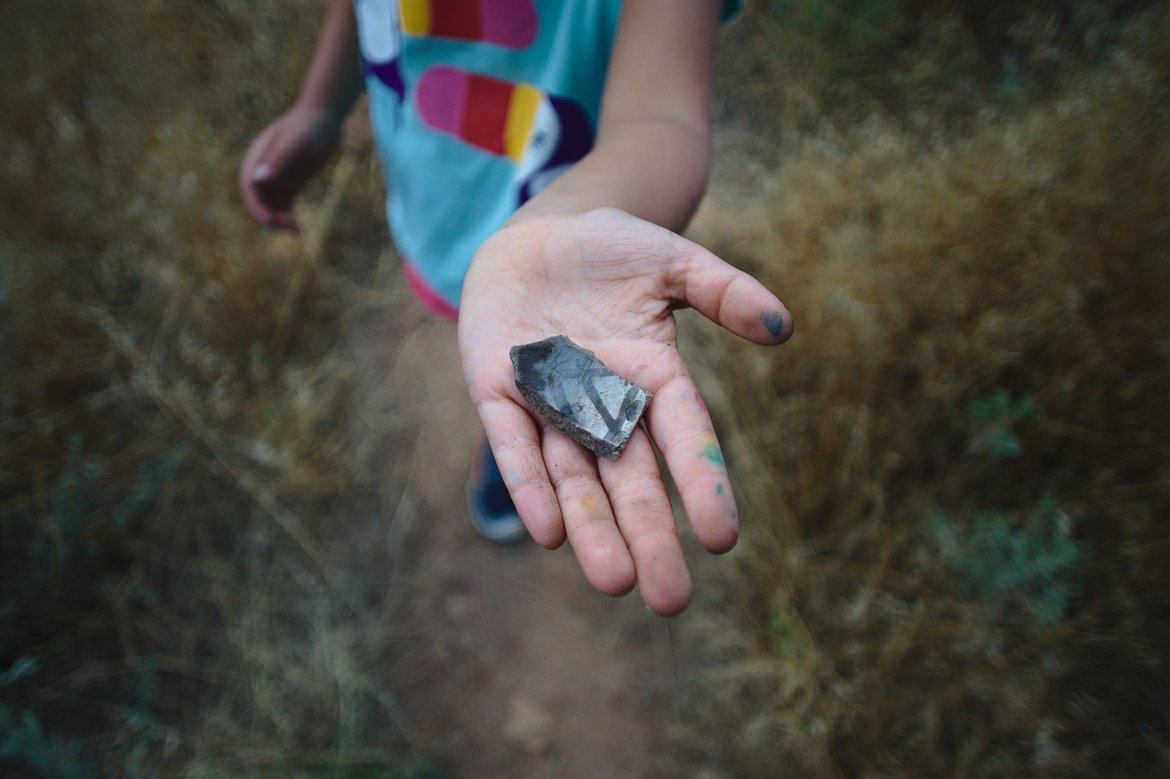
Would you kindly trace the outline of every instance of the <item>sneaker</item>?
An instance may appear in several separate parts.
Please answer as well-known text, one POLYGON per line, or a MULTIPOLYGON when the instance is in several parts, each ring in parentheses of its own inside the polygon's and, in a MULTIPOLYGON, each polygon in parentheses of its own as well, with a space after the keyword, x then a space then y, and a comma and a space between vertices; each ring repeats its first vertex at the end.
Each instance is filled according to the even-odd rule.
POLYGON ((519 517, 490 448, 485 442, 473 467, 468 492, 469 515, 472 525, 481 536, 493 542, 503 544, 512 543, 526 538, 528 534, 519 517))

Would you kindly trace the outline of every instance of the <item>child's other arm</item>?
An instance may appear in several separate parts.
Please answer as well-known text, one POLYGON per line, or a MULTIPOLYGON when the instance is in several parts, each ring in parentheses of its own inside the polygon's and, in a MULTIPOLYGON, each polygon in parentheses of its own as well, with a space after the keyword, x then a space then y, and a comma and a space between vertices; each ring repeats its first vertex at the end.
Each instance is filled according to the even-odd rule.
POLYGON ((293 203, 307 181, 320 170, 337 146, 341 125, 362 90, 362 77, 358 58, 356 25, 352 0, 331 0, 312 60, 297 98, 289 109, 265 128, 250 144, 240 169, 239 182, 244 202, 250 213, 261 223, 284 229, 296 229, 291 211, 293 203))
POLYGON ((779 300, 755 280, 674 233, 691 217, 705 188, 709 158, 708 103, 719 6, 718 0, 627 0, 612 57, 596 145, 589 154, 521 208, 477 253, 465 282, 459 319, 459 341, 469 389, 522 520, 538 543, 552 548, 568 538, 589 582, 604 593, 619 595, 637 584, 643 599, 658 614, 681 612, 691 597, 691 584, 654 447, 663 454, 697 539, 713 552, 727 551, 737 542, 739 522, 731 483, 709 415, 679 354, 673 309, 689 305, 722 327, 765 346, 784 342, 792 332, 792 318, 779 300), (645 418, 618 461, 600 460, 530 413, 514 384, 508 347, 541 339, 562 333, 593 352, 612 369, 654 393, 645 418))

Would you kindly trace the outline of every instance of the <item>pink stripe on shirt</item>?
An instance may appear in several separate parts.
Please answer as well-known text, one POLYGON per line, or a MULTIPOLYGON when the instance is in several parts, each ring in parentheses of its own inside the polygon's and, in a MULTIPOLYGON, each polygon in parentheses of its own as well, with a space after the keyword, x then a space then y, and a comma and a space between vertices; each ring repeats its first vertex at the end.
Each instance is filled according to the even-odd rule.
POLYGON ((429 285, 415 266, 409 260, 403 259, 403 271, 412 292, 424 307, 433 314, 452 322, 458 322, 458 309, 446 301, 429 285))

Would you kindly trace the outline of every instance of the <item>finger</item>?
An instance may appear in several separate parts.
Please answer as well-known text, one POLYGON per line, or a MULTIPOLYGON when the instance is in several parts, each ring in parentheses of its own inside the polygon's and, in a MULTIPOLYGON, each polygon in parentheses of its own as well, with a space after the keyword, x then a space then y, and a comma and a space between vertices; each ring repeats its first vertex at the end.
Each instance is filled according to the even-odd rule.
POLYGON ((728 472, 706 407, 692 381, 685 376, 671 381, 656 394, 648 410, 648 422, 651 434, 658 445, 678 488, 684 509, 698 539, 710 552, 721 553, 730 550, 738 540, 739 520, 728 472))
POLYGON ((258 221, 264 224, 270 223, 272 219, 272 212, 262 201, 256 189, 257 179, 257 166, 259 161, 272 141, 272 132, 270 128, 255 138, 250 145, 241 164, 239 172, 239 187, 244 204, 249 213, 258 221))
POLYGON ((252 189, 258 199, 270 215, 269 224, 282 229, 296 230, 296 224, 292 214, 293 203, 304 182, 295 178, 295 171, 291 170, 291 163, 286 160, 287 152, 282 149, 278 139, 271 145, 252 170, 252 189))
POLYGON ((690 600, 692 589, 670 503, 651 444, 645 432, 637 428, 618 461, 598 460, 599 472, 619 527, 632 556, 641 597, 654 612, 663 616, 671 616, 685 609, 690 600))
POLYGON ((564 541, 565 533, 557 498, 544 465, 537 428, 526 412, 508 398, 477 402, 477 408, 496 461, 520 517, 530 534, 540 545, 550 549, 558 547, 564 541))
POLYGON ((258 197, 268 211, 270 217, 266 223, 276 228, 295 232, 299 230, 299 226, 292 212, 293 202, 295 198, 295 192, 289 190, 279 183, 257 182, 255 189, 258 197))
POLYGON ((298 132, 294 130, 278 132, 254 169, 254 177, 261 195, 269 206, 284 211, 291 209, 293 202, 309 180, 316 174, 327 161, 337 144, 337 136, 326 131, 298 132))
POLYGON ((270 127, 252 142, 241 165, 239 176, 239 184, 243 201, 247 210, 260 223, 284 229, 295 230, 296 224, 290 212, 291 200, 281 203, 279 198, 274 197, 271 188, 276 169, 271 159, 276 141, 276 133, 270 127))
POLYGON ((559 500, 561 512, 569 541, 586 577, 592 586, 607 595, 616 596, 627 593, 635 584, 634 563, 614 519, 607 496, 600 482, 595 458, 580 446, 558 432, 550 429, 545 431, 542 441, 546 468, 559 500))
POLYGON ((723 261, 710 252, 684 238, 677 238, 677 251, 666 267, 666 287, 671 298, 684 302, 726 329, 750 341, 766 345, 781 344, 792 336, 794 325, 793 318, 784 305, 756 279, 723 261))

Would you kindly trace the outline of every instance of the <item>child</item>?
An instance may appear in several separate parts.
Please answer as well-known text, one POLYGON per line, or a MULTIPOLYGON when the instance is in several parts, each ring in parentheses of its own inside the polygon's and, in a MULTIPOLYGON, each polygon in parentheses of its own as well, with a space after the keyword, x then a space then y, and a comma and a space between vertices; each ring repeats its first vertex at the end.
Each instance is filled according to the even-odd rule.
POLYGON ((704 191, 709 163, 709 91, 721 2, 712 0, 333 0, 310 67, 296 103, 252 141, 239 179, 247 209, 262 223, 294 230, 290 204, 336 146, 341 122, 364 85, 388 186, 388 215, 410 284, 426 307, 456 320, 465 378, 491 444, 472 480, 472 518, 488 537, 507 538, 520 520, 537 543, 552 549, 568 538, 589 582, 600 591, 619 596, 637 584, 644 602, 658 614, 675 615, 688 604, 692 587, 653 446, 663 453, 697 538, 712 552, 726 552, 737 542, 738 520, 730 483, 708 414, 677 350, 673 308, 690 305, 723 327, 758 344, 777 345, 791 336, 792 320, 784 306, 757 281, 676 234, 693 214, 704 191), (609 367, 654 393, 645 418, 618 462, 599 459, 529 412, 514 383, 508 348, 562 333, 597 354, 609 367))

